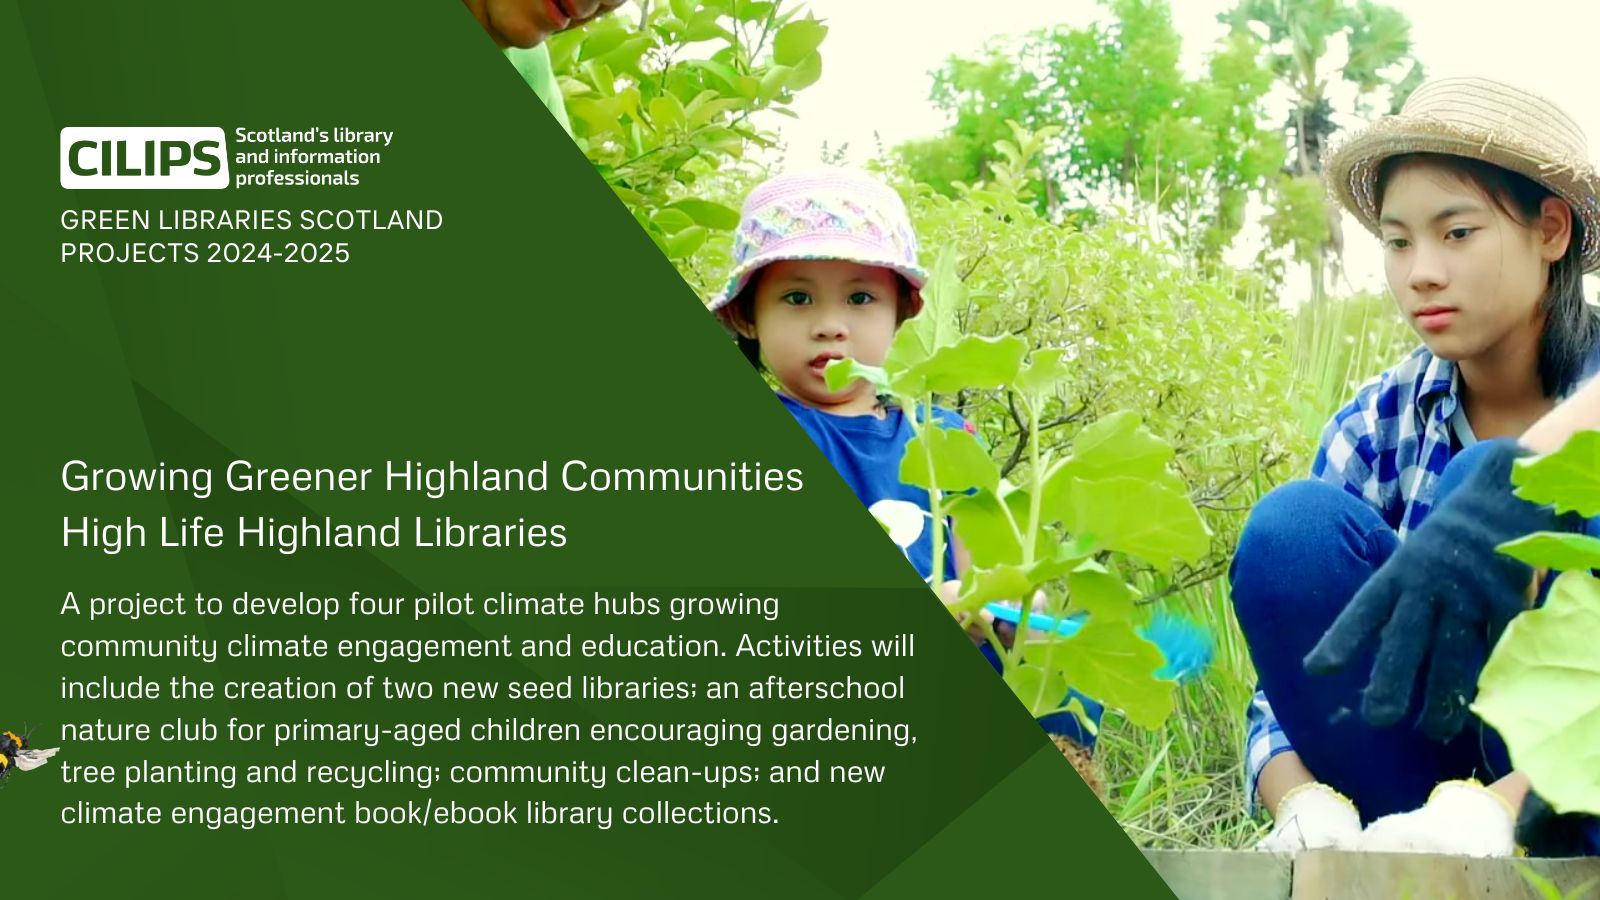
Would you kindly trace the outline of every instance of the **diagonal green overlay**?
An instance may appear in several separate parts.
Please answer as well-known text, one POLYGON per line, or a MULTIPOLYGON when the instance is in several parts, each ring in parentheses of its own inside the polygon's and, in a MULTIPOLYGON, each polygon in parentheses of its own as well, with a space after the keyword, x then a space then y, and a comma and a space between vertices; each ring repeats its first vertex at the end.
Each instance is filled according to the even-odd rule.
POLYGON ((905 721, 917 743, 773 747, 425 741, 424 746, 180 739, 66 744, 54 765, 8 779, 0 793, 6 869, 30 897, 478 895, 928 897, 1016 887, 1075 896, 1170 896, 1149 866, 1029 718, 459 3, 295 3, 0 3, 5 203, 0 209, 0 318, 5 378, 3 559, 7 560, 0 729, 34 725, 37 746, 55 746, 62 722, 388 721, 414 723, 544 718, 574 721, 905 721), (515 764, 582 760, 598 765, 836 762, 887 766, 882 784, 640 784, 608 800, 771 804, 777 823, 750 827, 350 826, 227 828, 61 824, 63 804, 244 804, 435 801, 597 803, 587 785, 346 785, 62 784, 63 765, 139 763, 515 764), (804 472, 804 491, 735 493, 546 492, 529 494, 281 493, 72 493, 62 487, 62 465, 77 458, 98 467, 352 466, 381 468, 389 460, 498 466, 717 467, 738 461, 804 472), (66 192, 57 183, 60 128, 91 124, 387 129, 397 137, 357 187, 66 192), (269 678, 519 681, 576 675, 746 680, 758 669, 798 679, 850 670, 864 678, 907 677, 903 703, 521 700, 61 700, 60 678, 269 678), (672 661, 637 659, 294 660, 62 659, 63 639, 144 637, 533 638, 571 631, 574 636, 692 634, 734 645, 742 633, 879 638, 914 633, 915 657, 672 661), (551 620, 440 615, 423 619, 99 619, 59 614, 64 595, 288 594, 303 590, 328 596, 450 593, 779 595, 782 618, 551 620), (445 225, 435 232, 350 233, 351 261, 341 265, 60 263, 61 242, 179 239, 154 232, 66 233, 63 210, 112 209, 439 209, 445 225), (117 555, 62 544, 62 518, 235 521, 241 518, 562 522, 564 548, 304 550, 133 548, 117 555))

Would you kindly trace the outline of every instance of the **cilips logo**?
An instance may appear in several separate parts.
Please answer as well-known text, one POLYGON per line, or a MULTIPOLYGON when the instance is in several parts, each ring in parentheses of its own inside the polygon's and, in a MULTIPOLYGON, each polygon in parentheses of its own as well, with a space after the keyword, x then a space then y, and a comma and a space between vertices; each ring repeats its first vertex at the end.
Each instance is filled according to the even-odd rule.
POLYGON ((228 159, 224 131, 219 127, 66 127, 61 130, 60 184, 65 189, 221 189, 229 186, 228 159))

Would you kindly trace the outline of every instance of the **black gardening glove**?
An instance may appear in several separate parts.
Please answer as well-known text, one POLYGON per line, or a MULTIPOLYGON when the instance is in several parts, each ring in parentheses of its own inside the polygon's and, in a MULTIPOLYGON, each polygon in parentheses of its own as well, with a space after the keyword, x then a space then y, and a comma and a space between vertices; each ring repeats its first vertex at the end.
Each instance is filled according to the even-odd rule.
POLYGON ((1528 452, 1509 441, 1496 443, 1456 490, 1443 500, 1353 598, 1305 660, 1306 671, 1321 675, 1349 664, 1381 628, 1382 632, 1370 681, 1363 695, 1362 714, 1372 726, 1392 726, 1406 714, 1417 677, 1426 658, 1428 667, 1420 729, 1435 740, 1446 741, 1460 732, 1489 652, 1510 620, 1525 608, 1534 572, 1530 566, 1494 550, 1500 544, 1538 531, 1557 530, 1562 523, 1552 510, 1515 498, 1510 480, 1513 461, 1528 452))
POLYGON ((1588 854, 1585 828, 1589 817, 1581 814, 1559 814, 1537 793, 1530 791, 1524 799, 1516 826, 1516 842, 1526 848, 1530 856, 1563 858, 1584 856, 1588 854))

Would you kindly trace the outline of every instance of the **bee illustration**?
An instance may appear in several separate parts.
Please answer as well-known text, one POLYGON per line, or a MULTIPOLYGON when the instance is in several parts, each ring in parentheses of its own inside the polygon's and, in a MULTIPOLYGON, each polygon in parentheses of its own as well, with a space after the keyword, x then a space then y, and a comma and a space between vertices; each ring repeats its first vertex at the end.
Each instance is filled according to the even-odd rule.
POLYGON ((19 735, 11 731, 0 731, 0 781, 4 780, 14 769, 18 771, 28 771, 43 765, 58 752, 59 748, 42 750, 29 747, 28 733, 19 735))

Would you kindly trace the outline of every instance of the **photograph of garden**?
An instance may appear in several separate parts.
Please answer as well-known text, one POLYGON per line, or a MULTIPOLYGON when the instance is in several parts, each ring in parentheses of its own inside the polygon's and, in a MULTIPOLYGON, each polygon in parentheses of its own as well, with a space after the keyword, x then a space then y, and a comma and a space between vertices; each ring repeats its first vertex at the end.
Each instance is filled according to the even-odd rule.
MULTIPOLYGON (((537 89, 540 78, 560 89, 552 104, 581 151, 820 444, 839 413, 902 423, 887 473, 912 493, 853 487, 1134 841, 1150 851, 1318 851, 1558 858, 1600 855, 1600 320, 1583 276, 1600 264, 1600 191, 1583 125, 1600 125, 1559 72, 1516 60, 1587 54, 1551 35, 1578 4, 1494 14, 1537 22, 1467 27, 1446 5, 1371 0, 1231 0, 1179 8, 1163 0, 1038 4, 1038 11, 986 14, 980 6, 874 0, 637 0, 523 50, 506 51, 537 89), (809 349, 786 368, 784 328, 805 329, 809 349), (1476 34, 1477 51, 1435 61, 1428 50, 1476 34), (1520 78, 1492 66, 1504 46, 1520 45, 1507 66, 1520 78)), ((1471 888, 1600 897, 1600 867, 1472 869, 1471 888)), ((1406 887, 1407 896, 1480 896, 1406 887)))

